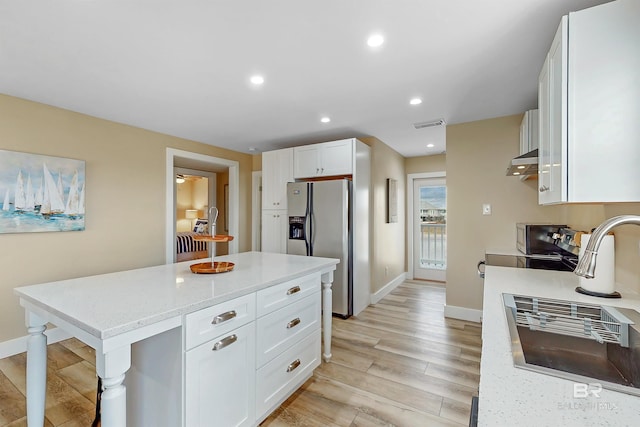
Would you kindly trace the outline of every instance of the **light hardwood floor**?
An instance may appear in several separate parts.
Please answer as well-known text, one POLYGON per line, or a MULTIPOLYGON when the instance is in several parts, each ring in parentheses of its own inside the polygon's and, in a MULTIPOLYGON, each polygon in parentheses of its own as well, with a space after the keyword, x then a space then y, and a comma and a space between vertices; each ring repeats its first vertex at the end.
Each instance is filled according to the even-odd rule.
MULTIPOLYGON (((471 397, 477 394, 481 345, 481 329, 478 324, 443 318, 445 287, 428 282, 406 281, 377 304, 370 306, 358 316, 345 320, 333 318, 332 361, 321 365, 307 382, 262 423, 260 427, 299 426, 309 427, 318 426, 468 426, 471 397)), ((90 426, 94 413, 96 380, 94 366, 95 356, 93 350, 75 339, 49 345, 46 419, 45 426, 90 426)), ((26 426, 25 389, 25 353, 0 360, 0 426, 26 426)))

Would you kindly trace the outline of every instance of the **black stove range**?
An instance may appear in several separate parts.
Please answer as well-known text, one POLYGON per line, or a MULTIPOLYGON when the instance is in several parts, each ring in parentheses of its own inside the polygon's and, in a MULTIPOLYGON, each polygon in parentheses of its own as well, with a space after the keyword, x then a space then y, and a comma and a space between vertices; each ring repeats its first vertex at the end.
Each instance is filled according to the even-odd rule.
MULTIPOLYGON (((504 254, 497 254, 485 253, 485 260, 480 262, 478 265, 504 266, 508 267, 541 269, 559 271, 574 271, 578 261, 579 248, 575 241, 576 231, 567 227, 559 226, 546 226, 543 232, 535 233, 529 233, 526 238, 537 241, 527 242, 526 248, 538 248, 538 253, 510 255, 504 254)), ((478 273, 483 277, 479 267, 478 273)))

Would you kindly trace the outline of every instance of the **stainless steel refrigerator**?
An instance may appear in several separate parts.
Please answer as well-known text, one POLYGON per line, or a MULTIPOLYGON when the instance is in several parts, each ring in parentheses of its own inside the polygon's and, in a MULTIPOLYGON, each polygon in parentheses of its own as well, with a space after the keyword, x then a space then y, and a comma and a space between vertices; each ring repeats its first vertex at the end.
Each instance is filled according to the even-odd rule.
POLYGON ((337 266, 332 287, 332 296, 333 314, 345 318, 353 315, 353 272, 351 223, 351 180, 341 179, 326 181, 287 183, 289 229, 288 234, 287 253, 301 255, 335 258, 339 258, 340 262, 337 266))

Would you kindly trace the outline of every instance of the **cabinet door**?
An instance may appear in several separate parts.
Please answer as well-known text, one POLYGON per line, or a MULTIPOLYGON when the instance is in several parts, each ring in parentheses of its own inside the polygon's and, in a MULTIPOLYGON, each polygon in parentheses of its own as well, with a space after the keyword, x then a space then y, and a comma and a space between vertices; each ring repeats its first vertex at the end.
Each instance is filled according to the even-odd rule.
POLYGON ((266 210, 262 212, 262 252, 286 253, 287 245, 288 217, 287 219, 287 210, 266 210))
POLYGON ((320 175, 325 176, 350 175, 353 173, 353 139, 348 139, 346 140, 342 140, 320 144, 320 175))
POLYGON ((568 113, 568 202, 636 202, 640 201, 640 90, 640 0, 619 0, 569 14, 568 89, 569 108, 568 113))
POLYGON ((262 209, 287 209, 286 182, 293 182, 293 149, 284 149, 282 150, 276 150, 263 153, 262 158, 262 171, 263 177, 262 200, 262 209))
POLYGON ((539 171, 539 203, 544 204, 559 203, 567 200, 567 58, 568 22, 566 15, 562 20, 551 46, 541 77, 541 88, 540 119, 541 123, 539 171))
POLYGON ((185 377, 185 425, 191 427, 204 426, 253 426, 255 418, 255 323, 253 322, 186 352, 185 377))
POLYGON ((538 87, 539 123, 539 161, 538 170, 539 204, 545 204, 548 200, 549 177, 550 161, 550 126, 549 83, 549 56, 547 55, 539 76, 538 87))
POLYGON ((294 178, 304 178, 315 177, 320 174, 319 155, 319 149, 317 144, 315 145, 304 146, 298 147, 294 147, 294 178))

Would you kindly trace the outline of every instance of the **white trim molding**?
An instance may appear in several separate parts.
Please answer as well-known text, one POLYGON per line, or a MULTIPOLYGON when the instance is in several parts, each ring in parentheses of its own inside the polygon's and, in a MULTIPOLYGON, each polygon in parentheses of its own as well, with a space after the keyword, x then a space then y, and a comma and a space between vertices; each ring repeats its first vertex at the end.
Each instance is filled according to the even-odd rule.
POLYGON ((464 307, 460 307, 448 305, 445 305, 444 309, 444 313, 445 317, 450 318, 467 321, 478 323, 482 323, 482 310, 472 309, 464 307))
POLYGON ((376 304, 383 298, 391 292, 402 283, 406 280, 407 273, 405 271, 394 279, 385 285, 379 290, 371 295, 371 304, 376 304))
MULTIPOLYGON (((29 335, 26 335, 21 337, 6 341, 0 343, 0 359, 8 357, 25 352, 27 349, 27 342, 29 335)), ((68 339, 72 337, 69 333, 60 328, 52 328, 47 330, 43 333, 47 336, 47 345, 68 339)))
POLYGON ((184 159, 214 166, 218 166, 227 167, 229 172, 229 216, 228 220, 229 230, 229 234, 236 238, 229 242, 229 254, 237 253, 240 234, 239 225, 239 162, 167 147, 166 151, 166 166, 165 164, 166 194, 165 198, 166 206, 166 232, 165 256, 167 264, 174 262, 176 250, 175 227, 175 177, 174 170, 176 158, 184 159))

